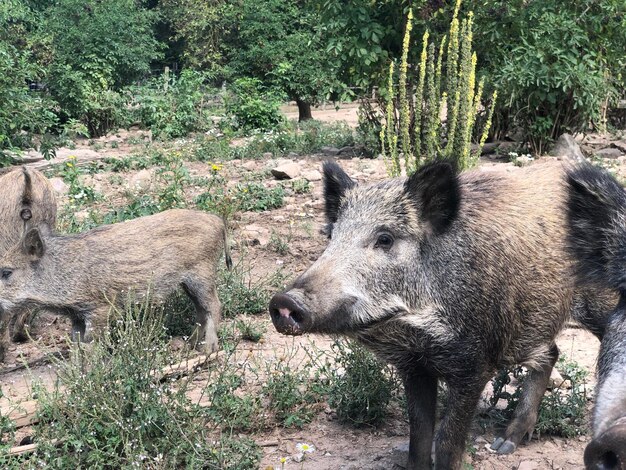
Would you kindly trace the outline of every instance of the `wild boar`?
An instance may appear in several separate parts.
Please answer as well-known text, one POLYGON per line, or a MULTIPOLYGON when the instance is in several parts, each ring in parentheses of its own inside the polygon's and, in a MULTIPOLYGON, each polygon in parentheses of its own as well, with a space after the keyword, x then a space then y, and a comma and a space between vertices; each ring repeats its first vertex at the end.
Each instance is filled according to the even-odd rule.
POLYGON ((626 469, 626 194, 620 184, 607 172, 587 164, 579 165, 568 172, 568 219, 570 227, 569 245, 578 262, 576 268, 578 282, 583 286, 590 285, 608 286, 620 294, 620 300, 611 313, 602 335, 598 365, 598 382, 593 417, 593 439, 585 450, 585 463, 588 469, 626 469))
POLYGON ((198 211, 182 210, 171 210, 118 224, 102 226, 80 234, 64 236, 56 234, 45 228, 32 228, 26 233, 21 242, 0 259, 0 310, 9 315, 33 308, 43 308, 71 317, 73 338, 88 338, 92 325, 101 328, 112 303, 124 300, 123 292, 131 292, 138 297, 148 295, 152 301, 162 301, 181 286, 194 303, 199 332, 193 336, 199 342, 206 341, 206 352, 216 351, 218 347, 216 328, 220 312, 220 303, 217 296, 217 265, 224 250, 228 267, 232 265, 227 243, 224 223, 219 217, 198 211))
POLYGON ((501 453, 512 453, 524 436, 533 432, 539 405, 559 352, 554 339, 571 313, 590 327, 602 322, 605 306, 617 298, 609 291, 574 293, 571 258, 565 248, 566 227, 564 170, 560 164, 539 164, 513 173, 474 171, 459 174, 445 161, 428 164, 409 177, 358 186, 337 164, 326 162, 323 167, 326 218, 330 241, 320 258, 283 293, 274 295, 268 309, 278 332, 294 335, 305 333, 339 333, 357 339, 384 360, 394 365, 403 378, 408 405, 410 426, 409 469, 430 469, 438 380, 446 381, 449 393, 448 404, 435 438, 435 467, 439 469, 459 469, 471 421, 483 389, 499 368, 523 363, 529 370, 513 420, 491 447, 501 453))
MULTIPOLYGON (((23 167, 19 169, 15 169, 0 177, 0 257, 4 255, 9 249, 19 242, 27 227, 34 226, 44 223, 53 227, 56 222, 57 204, 53 188, 44 175, 38 171, 23 167)), ((24 326, 30 315, 26 314, 15 318, 8 318, 4 315, 0 320, 0 362, 4 359, 6 348, 9 341, 11 322, 15 320, 13 339, 25 339, 27 335, 24 330, 24 326)))

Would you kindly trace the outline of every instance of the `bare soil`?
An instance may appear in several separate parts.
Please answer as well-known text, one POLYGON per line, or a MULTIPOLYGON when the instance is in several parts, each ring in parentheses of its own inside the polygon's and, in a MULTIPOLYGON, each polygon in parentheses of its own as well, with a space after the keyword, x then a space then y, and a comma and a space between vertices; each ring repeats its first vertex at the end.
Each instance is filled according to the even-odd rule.
MULTIPOLYGON (((330 409, 325 409, 308 425, 301 429, 278 428, 252 436, 263 448, 263 457, 260 468, 281 468, 280 458, 287 457, 284 469, 403 469, 407 455, 408 425, 402 413, 395 410, 384 425, 378 428, 355 429, 338 423, 337 418, 330 409), (315 451, 306 455, 304 461, 296 463, 293 459, 298 453, 295 444, 304 442, 315 446, 315 451)), ((245 255, 254 278, 260 279, 281 270, 288 282, 306 269, 323 251, 327 240, 319 233, 323 223, 321 181, 310 181, 314 189, 309 193, 289 196, 282 208, 264 212, 244 212, 232 223, 235 261, 245 255), (288 242, 288 251, 283 254, 277 253, 267 241, 272 231, 288 242), (266 234, 256 237, 250 225, 266 228, 266 234)), ((569 439, 547 436, 534 436, 530 442, 524 442, 512 455, 502 456, 494 454, 487 449, 494 436, 493 430, 484 431, 477 425, 472 434, 471 442, 476 451, 465 459, 476 469, 583 469, 583 450, 589 439, 588 435, 569 439)), ((54 368, 48 364, 6 373, 23 362, 32 362, 50 352, 65 348, 70 325, 65 318, 40 314, 32 326, 33 341, 12 345, 0 376, 4 397, 0 402, 4 406, 31 398, 34 380, 50 388, 55 380, 54 368)), ((242 342, 237 352, 240 362, 248 361, 258 365, 270 360, 280 360, 296 347, 313 343, 317 348, 329 350, 331 339, 324 337, 287 338, 275 332, 267 315, 261 315, 254 320, 266 328, 263 341, 257 344, 242 342)), ((593 386, 595 365, 599 343, 592 335, 578 328, 568 328, 558 337, 558 344, 563 356, 576 361, 590 372, 590 385, 593 386)), ((121 202, 137 176, 137 172, 117 173, 103 172, 86 178, 106 197, 101 203, 104 207, 121 202)), ((94 151, 101 156, 119 157, 139 152, 146 144, 146 136, 130 133, 121 138, 102 139, 100 148, 94 151), (112 139, 120 140, 114 149, 110 143, 112 139)), ((274 161, 234 161, 224 163, 223 171, 230 181, 238 181, 253 173, 265 172, 264 184, 271 186, 278 183, 266 172, 274 165, 274 161)), ((351 158, 339 162, 358 181, 373 181, 386 178, 383 160, 351 158)), ((343 107, 338 111, 328 105, 326 109, 313 109, 314 118, 325 120, 345 120, 356 124, 356 105, 343 107)), ((320 169, 322 156, 312 155, 295 158, 303 172, 320 169)), ((191 176, 208 175, 211 163, 189 162, 187 166, 191 176)), ((517 171, 513 165, 485 159, 480 166, 487 170, 517 171)), ((86 141, 61 154, 68 156, 91 148, 86 141)), ((67 203, 67 196, 60 187, 60 205, 67 203)), ((286 112, 291 118, 297 110, 286 108, 286 112)), ((19 439, 30 432, 28 428, 18 434, 19 439)), ((190 197, 198 188, 189 188, 190 197)))

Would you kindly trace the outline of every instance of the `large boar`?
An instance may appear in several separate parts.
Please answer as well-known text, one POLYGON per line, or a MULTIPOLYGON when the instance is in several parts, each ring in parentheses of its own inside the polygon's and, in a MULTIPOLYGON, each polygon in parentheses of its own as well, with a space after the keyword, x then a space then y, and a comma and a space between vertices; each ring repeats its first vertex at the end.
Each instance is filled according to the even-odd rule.
POLYGON ((9 315, 28 309, 43 308, 71 317, 73 337, 85 338, 91 326, 101 327, 112 302, 125 297, 120 293, 132 291, 139 297, 148 294, 153 301, 161 301, 181 286, 195 304, 199 333, 194 335, 199 342, 205 340, 207 353, 218 349, 216 327, 221 307, 217 295, 217 262, 225 249, 227 266, 231 265, 224 224, 219 217, 198 211, 172 210, 114 225, 103 226, 78 235, 60 236, 45 229, 33 228, 26 233, 22 241, 0 260, 0 310, 9 315))
POLYGON ((586 164, 579 166, 568 173, 568 217, 571 229, 570 246, 578 260, 577 269, 578 281, 583 285, 609 286, 620 293, 620 301, 611 314, 602 339, 598 364, 598 383, 593 418, 593 439, 585 450, 585 463, 589 469, 626 469, 626 193, 616 180, 606 172, 586 164))
MULTIPOLYGON (((43 223, 53 227, 56 222, 57 206, 53 188, 43 174, 37 171, 24 167, 11 171, 0 178, 0 258, 4 255, 9 249, 19 242, 27 227, 36 226, 43 223)), ((0 320, 0 362, 4 359, 6 347, 9 341, 11 321, 15 318, 9 318, 5 315, 0 320)), ((14 337, 25 338, 24 326, 29 314, 18 316, 15 326, 14 337)))
POLYGON ((511 173, 474 171, 458 175, 448 163, 432 163, 407 178, 399 178, 368 185, 357 185, 337 164, 327 163, 323 167, 326 217, 331 241, 319 259, 284 292, 273 297, 268 308, 277 331, 294 335, 308 332, 345 334, 360 341, 383 359, 395 365, 404 380, 410 420, 409 469, 430 469, 438 380, 446 381, 449 392, 448 404, 435 438, 435 466, 439 469, 459 469, 470 424, 483 389, 498 368, 523 363, 529 370, 514 418, 505 431, 491 446, 500 453, 511 453, 526 434, 532 434, 540 403, 559 352, 554 339, 572 312, 589 327, 596 327, 607 306, 617 298, 608 291, 604 300, 591 291, 575 297, 571 273, 572 263, 565 247, 566 226, 564 172, 560 164, 543 164, 511 173))

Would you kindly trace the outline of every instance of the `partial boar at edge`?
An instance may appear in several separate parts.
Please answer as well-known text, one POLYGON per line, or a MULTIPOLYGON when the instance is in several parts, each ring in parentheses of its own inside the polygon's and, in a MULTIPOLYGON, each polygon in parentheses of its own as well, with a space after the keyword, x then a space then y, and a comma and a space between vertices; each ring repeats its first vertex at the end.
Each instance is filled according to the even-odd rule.
POLYGON ((598 382, 593 417, 593 438, 585 450, 585 461, 587 468, 626 469, 626 194, 620 184, 608 172, 587 164, 580 164, 570 170, 567 175, 568 195, 569 248, 576 260, 576 273, 578 284, 582 286, 592 285, 607 286, 620 293, 620 301, 610 312, 606 322, 600 326, 597 335, 601 340, 598 362, 598 382))
POLYGON ((286 334, 319 333, 341 333, 360 341, 382 358, 396 366, 404 381, 410 420, 409 469, 431 469, 431 447, 435 441, 435 468, 460 469, 471 420, 484 387, 499 368, 523 363, 530 370, 511 424, 491 446, 499 453, 512 453, 525 435, 533 433, 540 401, 559 353, 554 340, 567 318, 573 316, 589 328, 601 331, 606 322, 608 307, 616 302, 615 292, 601 288, 574 290, 572 257, 566 249, 566 232, 564 171, 560 163, 538 165, 512 173, 472 171, 459 174, 447 163, 428 164, 410 177, 359 186, 336 163, 326 163, 323 167, 329 242, 322 256, 283 292, 273 297, 268 308, 276 329, 286 334), (449 392, 447 409, 435 436, 436 387, 439 379, 446 381, 449 392))
MULTIPOLYGON (((45 176, 39 171, 23 167, 11 171, 0 177, 0 259, 11 248, 19 242, 26 229, 42 225, 54 227, 56 223, 57 204, 53 188, 45 176)), ((11 338, 16 339, 25 339, 27 335, 25 328, 31 316, 29 312, 15 317, 11 317, 5 314, 0 317, 0 362, 4 359, 6 349, 11 338)))
POLYGON ((10 314, 33 308, 43 308, 69 316, 72 321, 73 336, 84 339, 90 335, 90 328, 102 329, 112 302, 125 301, 123 292, 131 292, 140 298, 149 294, 151 301, 163 301, 181 286, 194 304, 199 327, 193 338, 199 347, 205 341, 207 353, 218 349, 216 327, 220 313, 220 305, 217 295, 217 266, 222 253, 226 249, 226 264, 231 266, 224 223, 219 217, 198 211, 172 210, 118 224, 104 226, 76 235, 61 236, 42 228, 30 229, 21 241, 0 260, 0 268, 9 275, 0 282, 0 307, 10 314))

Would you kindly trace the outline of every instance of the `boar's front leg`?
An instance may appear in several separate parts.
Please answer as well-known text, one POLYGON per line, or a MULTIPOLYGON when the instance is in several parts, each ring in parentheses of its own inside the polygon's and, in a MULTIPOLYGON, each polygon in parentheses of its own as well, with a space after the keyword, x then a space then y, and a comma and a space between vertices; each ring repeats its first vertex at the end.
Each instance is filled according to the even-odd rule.
POLYGON ((501 454, 508 454, 513 452, 526 434, 531 436, 538 417, 540 403, 546 391, 549 380, 553 367, 557 360, 559 353, 557 346, 553 344, 541 367, 535 369, 531 369, 529 374, 522 386, 522 390, 519 402, 515 410, 515 414, 512 421, 508 426, 504 435, 496 439, 491 446, 491 448, 501 454))
POLYGON ((403 374, 404 384, 407 402, 410 425, 410 436, 408 470, 431 470, 431 452, 435 422, 437 389, 437 378, 420 371, 413 371, 403 374))
POLYGON ((437 434, 435 445, 435 469, 456 470, 460 468, 465 448, 466 440, 477 405, 483 390, 490 377, 486 374, 473 377, 466 377, 462 380, 448 381, 448 396, 447 409, 437 434))

